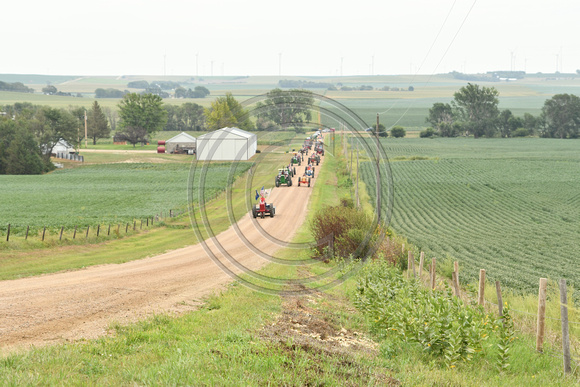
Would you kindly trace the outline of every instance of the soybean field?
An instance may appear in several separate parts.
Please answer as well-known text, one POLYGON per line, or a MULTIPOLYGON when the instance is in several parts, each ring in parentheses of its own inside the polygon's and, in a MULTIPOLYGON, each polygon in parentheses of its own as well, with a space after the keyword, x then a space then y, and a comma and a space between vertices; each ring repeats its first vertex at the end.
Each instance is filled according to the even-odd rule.
MULTIPOLYGON (((384 139, 382 144, 390 160, 394 186, 394 203, 391 227, 432 257, 459 261, 462 281, 475 282, 479 268, 485 268, 490 280, 500 280, 502 285, 522 292, 536 292, 539 277, 547 277, 553 280, 564 278, 577 286, 580 282, 580 166, 580 141, 530 138, 524 139, 491 139, 452 138, 448 139, 384 139)), ((375 173, 371 162, 361 164, 361 175, 373 200, 376 192, 375 173)))
MULTIPOLYGON (((55 229, 62 227, 69 229, 73 227, 129 221, 151 217, 162 212, 166 214, 169 209, 185 209, 188 201, 188 181, 190 173, 190 165, 171 163, 118 163, 114 164, 89 165, 79 168, 57 170, 46 175, 20 176, 6 175, 0 177, 0 233, 5 236, 7 225, 11 223, 11 234, 23 234, 28 226, 33 230, 45 227, 55 229)), ((209 165, 205 178, 204 191, 205 198, 211 198, 225 189, 230 174, 237 176, 248 170, 252 163, 236 163, 235 170, 231 170, 231 163, 214 163, 209 165)), ((199 179, 202 174, 198 170, 195 174, 193 200, 197 201, 198 195, 199 179)))

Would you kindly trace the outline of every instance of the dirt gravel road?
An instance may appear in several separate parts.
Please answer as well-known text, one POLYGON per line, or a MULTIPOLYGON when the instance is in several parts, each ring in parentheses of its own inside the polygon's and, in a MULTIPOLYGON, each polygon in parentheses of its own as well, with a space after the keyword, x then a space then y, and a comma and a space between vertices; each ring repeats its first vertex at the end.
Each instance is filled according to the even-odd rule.
MULTIPOLYGON (((32 345, 37 346, 105 335, 112 322, 129 323, 160 312, 181 312, 196 309, 203 298, 232 281, 208 256, 200 244, 156 256, 121 264, 96 266, 81 270, 0 282, 0 349, 3 354, 32 345)), ((282 241, 289 242, 304 220, 312 188, 296 185, 298 177, 294 177, 292 187, 282 187, 273 189, 268 200, 276 205, 276 214, 274 218, 254 219, 248 214, 238 222, 239 229, 252 245, 267 254, 273 254, 281 245, 264 236, 263 232, 282 241), (256 225, 263 227, 262 233, 256 225)), ((267 264, 268 260, 259 256, 242 241, 235 229, 231 227, 216 237, 222 246, 240 263, 253 271, 267 264)), ((218 248, 210 241, 207 245, 223 260, 218 248)))

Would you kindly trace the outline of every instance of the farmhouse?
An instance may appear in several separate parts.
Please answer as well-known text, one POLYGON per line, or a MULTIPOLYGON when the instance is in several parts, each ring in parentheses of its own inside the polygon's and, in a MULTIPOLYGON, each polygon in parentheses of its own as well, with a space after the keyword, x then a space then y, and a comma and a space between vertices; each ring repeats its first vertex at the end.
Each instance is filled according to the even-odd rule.
POLYGON ((175 136, 165 142, 165 153, 184 153, 193 154, 196 149, 196 138, 184 132, 183 132, 175 136))
POLYGON ((202 161, 223 160, 235 161, 242 160, 248 160, 256 153, 257 147, 257 135, 234 127, 231 128, 227 127, 206 134, 198 137, 197 142, 197 159, 202 161))
POLYGON ((57 143, 53 148, 52 151, 52 155, 55 156, 60 155, 64 155, 75 152, 75 150, 73 146, 63 139, 60 139, 57 143))

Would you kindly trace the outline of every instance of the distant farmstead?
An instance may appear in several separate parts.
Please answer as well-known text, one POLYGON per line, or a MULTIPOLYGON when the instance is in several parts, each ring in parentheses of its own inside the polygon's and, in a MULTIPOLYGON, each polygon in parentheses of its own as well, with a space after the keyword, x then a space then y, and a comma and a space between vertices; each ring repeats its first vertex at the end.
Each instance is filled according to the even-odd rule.
POLYGON ((227 127, 202 135, 197 138, 197 159, 201 161, 231 161, 248 160, 256 153, 257 147, 257 138, 256 134, 245 131, 235 127, 227 127))
POLYGON ((196 150, 196 145, 197 141, 196 138, 184 132, 179 134, 166 141, 165 142, 165 152, 168 153, 194 154, 196 150))

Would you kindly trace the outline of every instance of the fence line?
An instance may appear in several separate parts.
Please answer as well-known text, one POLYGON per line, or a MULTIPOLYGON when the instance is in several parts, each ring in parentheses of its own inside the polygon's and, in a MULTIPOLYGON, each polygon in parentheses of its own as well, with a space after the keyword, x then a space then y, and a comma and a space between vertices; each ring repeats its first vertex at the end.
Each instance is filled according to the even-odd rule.
MULTIPOLYGON (((512 311, 535 317, 537 325, 536 330, 536 347, 533 348, 536 352, 561 359, 563 359, 564 369, 564 373, 568 374, 572 372, 571 362, 574 362, 574 371, 580 366, 580 359, 572 356, 570 352, 569 324, 580 324, 580 322, 568 321, 568 312, 578 310, 568 305, 566 279, 561 279, 559 284, 560 296, 560 308, 561 318, 556 318, 545 315, 546 307, 547 279, 540 277, 540 282, 538 298, 538 312, 535 314, 529 312, 510 309, 512 311), (561 322, 562 346, 562 352, 557 351, 550 353, 543 348, 545 329, 544 321, 546 318, 561 322)), ((480 269, 479 276, 479 286, 476 299, 478 305, 483 306, 486 304, 493 305, 497 307, 500 319, 503 315, 503 305, 499 305, 490 301, 485 300, 484 296, 485 288, 485 269, 480 269)), ((415 268, 415 262, 413 254, 409 248, 408 255, 407 277, 421 280, 422 275, 421 271, 418 276, 411 275, 415 268)), ((429 284, 430 289, 435 289, 436 285, 436 258, 432 258, 432 263, 429 268, 430 273, 429 284)), ((454 287, 458 283, 459 271, 458 261, 455 261, 452 276, 452 280, 454 287)), ((495 282, 498 300, 502 300, 500 282, 495 282)), ((462 298, 459 290, 457 286, 454 293, 456 297, 462 298)), ((424 252, 421 252, 421 262, 423 262, 424 252)), ((404 246, 402 252, 404 255, 404 246)))
MULTIPOLYGON (((164 220, 163 211, 159 213, 144 219, 139 217, 140 223, 139 229, 142 230, 145 223, 147 229, 154 225, 154 220, 164 220)), ((19 226, 9 223, 6 230, 6 242, 9 243, 15 238, 22 237, 15 234, 19 226)), ((164 213, 170 218, 176 218, 187 212, 184 210, 180 210, 170 209, 164 213)), ((37 230, 42 230, 42 235, 40 238, 43 243, 47 234, 46 232, 48 228, 49 234, 50 235, 50 230, 54 230, 52 227, 42 226, 37 230)), ((57 231, 58 240, 62 242, 63 235, 65 235, 65 226, 55 227, 57 231)), ((99 223, 96 225, 96 237, 99 238, 104 234, 104 228, 102 234, 100 228, 103 223, 99 223)), ((27 224, 24 239, 28 241, 31 227, 27 224)), ((74 225, 72 240, 76 239, 78 229, 79 225, 74 225)), ((91 225, 90 224, 86 226, 85 238, 88 238, 91 230, 91 225)), ((133 231, 137 231, 137 221, 134 217, 133 222, 133 231)), ((110 236, 111 226, 112 223, 108 223, 104 222, 108 225, 107 232, 107 236, 110 236)), ((116 234, 120 235, 120 224, 118 224, 116 234)), ((129 224, 128 222, 125 231, 127 235, 130 222, 129 224)), ((23 225, 21 230, 25 229, 23 225)), ((94 224, 92 229, 95 229, 94 224)), ((84 227, 82 224, 80 227, 84 227)))

